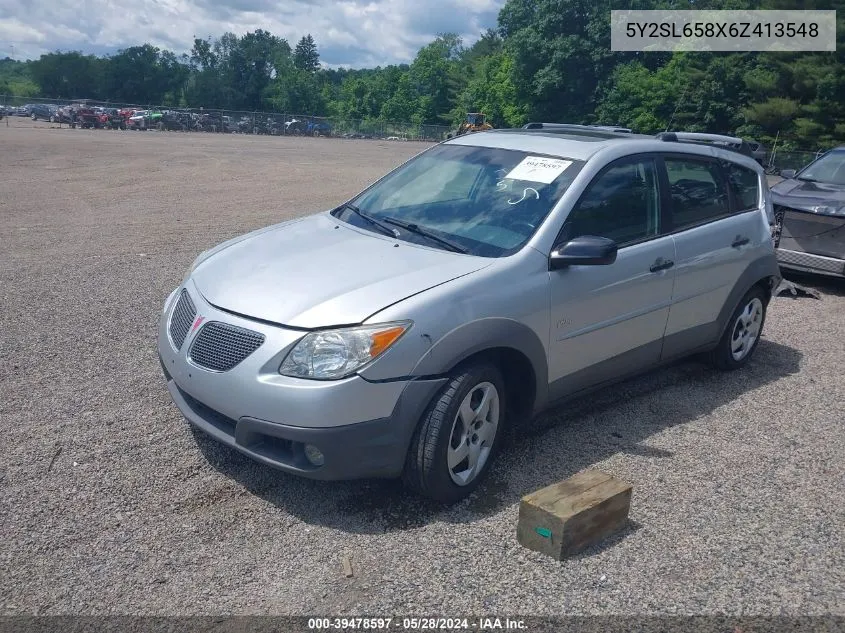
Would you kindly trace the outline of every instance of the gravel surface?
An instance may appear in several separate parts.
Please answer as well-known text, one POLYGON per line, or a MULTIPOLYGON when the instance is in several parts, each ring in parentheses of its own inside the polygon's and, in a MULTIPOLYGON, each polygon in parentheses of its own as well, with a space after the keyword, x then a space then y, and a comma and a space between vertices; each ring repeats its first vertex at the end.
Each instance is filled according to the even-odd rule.
POLYGON ((606 613, 845 614, 845 438, 842 427, 845 410, 845 283, 802 278, 822 292, 822 299, 779 297, 772 302, 763 340, 751 365, 738 373, 720 375, 693 361, 649 375, 542 418, 505 453, 478 494, 454 508, 443 509, 405 494, 395 482, 322 483, 302 480, 265 468, 192 432, 166 392, 155 354, 155 322, 163 301, 198 252, 235 235, 290 217, 329 208, 426 146, 414 143, 167 133, 70 130, 16 119, 0 122, 0 386, 0 612, 4 614, 311 614, 587 614, 606 613), (562 564, 521 548, 514 537, 520 496, 588 467, 600 468, 634 484, 631 522, 623 534, 562 564), (351 556, 355 577, 345 578, 342 557, 351 556))

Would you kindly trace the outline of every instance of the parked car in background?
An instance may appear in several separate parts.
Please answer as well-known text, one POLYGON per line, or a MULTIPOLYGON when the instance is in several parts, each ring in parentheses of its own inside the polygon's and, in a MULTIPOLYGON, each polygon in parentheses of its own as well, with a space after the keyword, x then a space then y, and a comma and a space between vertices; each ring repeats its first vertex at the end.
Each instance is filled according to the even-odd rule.
POLYGON ((127 128, 133 130, 140 130, 147 129, 148 117, 148 110, 135 110, 127 120, 127 128))
POLYGON ((200 430, 260 462, 297 475, 320 479, 401 477, 412 490, 442 502, 454 502, 469 495, 484 478, 508 428, 516 430, 541 410, 656 366, 700 351, 717 369, 737 369, 749 362, 759 342, 771 293, 781 279, 769 226, 770 195, 762 166, 738 151, 666 135, 658 138, 614 131, 541 128, 479 132, 432 146, 333 210, 284 222, 229 240, 199 255, 163 305, 158 331, 158 353, 169 393, 185 417, 200 430))
POLYGON ((102 126, 111 129, 126 129, 126 121, 117 108, 106 107, 98 109, 98 116, 102 126))
POLYGON ((30 107, 29 114, 32 121, 42 120, 56 123, 57 119, 58 106, 51 104, 34 104, 30 107))
POLYGON ((75 120, 76 109, 71 105, 66 105, 58 108, 56 112, 56 122, 64 124, 72 124, 75 120))
POLYGON ((845 278, 845 146, 840 146, 825 153, 798 172, 794 170, 783 170, 779 173, 783 179, 771 188, 776 222, 775 232, 778 260, 782 268, 845 278))
POLYGON ((24 117, 28 117, 30 114, 30 110, 33 104, 25 104, 27 105, 18 106, 15 112, 16 116, 24 117))

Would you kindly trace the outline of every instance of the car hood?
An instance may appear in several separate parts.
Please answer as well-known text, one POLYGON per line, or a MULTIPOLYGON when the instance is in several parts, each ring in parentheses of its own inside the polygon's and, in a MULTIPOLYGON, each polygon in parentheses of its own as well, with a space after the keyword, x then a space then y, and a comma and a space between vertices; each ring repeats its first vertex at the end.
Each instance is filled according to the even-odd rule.
POLYGON ((190 274, 195 286, 208 302, 217 307, 242 315, 293 327, 314 328, 361 323, 373 314, 401 300, 485 267, 492 263, 489 259, 423 247, 354 228, 325 213, 271 227, 223 248, 202 261, 190 274))
POLYGON ((825 206, 837 207, 845 205, 845 186, 827 183, 802 181, 795 179, 790 179, 779 182, 771 187, 774 203, 801 210, 814 211, 816 207, 825 206))

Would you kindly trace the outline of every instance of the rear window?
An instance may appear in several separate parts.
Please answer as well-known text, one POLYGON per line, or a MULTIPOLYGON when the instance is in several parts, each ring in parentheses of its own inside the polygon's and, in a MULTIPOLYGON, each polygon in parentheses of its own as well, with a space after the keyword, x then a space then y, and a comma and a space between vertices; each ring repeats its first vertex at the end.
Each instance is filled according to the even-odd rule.
POLYGON ((728 182, 734 197, 736 211, 743 211, 756 208, 759 202, 759 179, 758 175, 755 171, 731 162, 725 162, 724 168, 728 178, 728 182))

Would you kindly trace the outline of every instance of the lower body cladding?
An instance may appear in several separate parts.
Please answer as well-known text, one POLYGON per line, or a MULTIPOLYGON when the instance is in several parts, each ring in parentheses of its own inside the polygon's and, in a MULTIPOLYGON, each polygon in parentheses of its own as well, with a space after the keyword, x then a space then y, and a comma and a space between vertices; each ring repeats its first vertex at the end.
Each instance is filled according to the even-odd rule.
POLYGON ((402 473, 408 448, 417 425, 433 396, 445 384, 446 379, 406 379, 374 383, 357 376, 337 381, 312 381, 285 377, 277 372, 282 358, 303 333, 252 321, 223 312, 207 303, 189 281, 185 290, 170 297, 159 326, 158 351, 167 386, 175 404, 192 425, 218 441, 262 463, 307 478, 330 480, 398 477, 402 473), (234 365, 223 363, 211 371, 208 366, 231 359, 232 350, 243 349, 244 337, 235 341, 241 348, 228 346, 220 326, 241 335, 246 332, 263 341, 234 365), (212 336, 202 334, 206 327, 212 336), (186 294, 190 301, 178 299, 186 294))
POLYGON ((783 207, 775 207, 777 245, 777 255, 780 266, 786 269, 845 278, 845 217, 816 214, 783 207))

